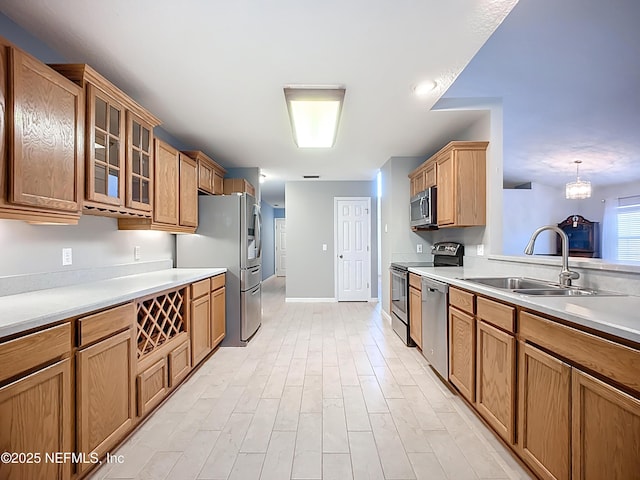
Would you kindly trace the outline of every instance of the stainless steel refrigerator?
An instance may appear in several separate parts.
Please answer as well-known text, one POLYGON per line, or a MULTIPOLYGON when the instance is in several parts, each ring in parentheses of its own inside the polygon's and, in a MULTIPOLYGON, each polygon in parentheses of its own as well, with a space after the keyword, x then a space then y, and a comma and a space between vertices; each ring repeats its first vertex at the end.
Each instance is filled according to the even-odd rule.
POLYGON ((222 346, 245 346, 261 325, 261 253, 262 248, 260 207, 252 195, 245 193, 219 196, 199 195, 198 214, 198 227, 195 235, 177 235, 176 249, 177 267, 226 267, 226 332, 222 346))

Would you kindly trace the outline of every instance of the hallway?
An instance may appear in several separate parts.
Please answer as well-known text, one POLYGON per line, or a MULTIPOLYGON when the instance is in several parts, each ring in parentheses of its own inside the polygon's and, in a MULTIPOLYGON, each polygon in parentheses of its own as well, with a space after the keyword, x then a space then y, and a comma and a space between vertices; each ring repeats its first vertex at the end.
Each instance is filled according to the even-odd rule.
POLYGON ((379 303, 284 303, 284 277, 272 277, 263 284, 263 325, 246 348, 220 348, 137 432, 114 453, 122 456, 123 464, 105 464, 90 478, 97 479, 286 479, 450 479, 526 479, 531 478, 462 401, 441 383, 416 348, 406 348, 381 316, 379 303))

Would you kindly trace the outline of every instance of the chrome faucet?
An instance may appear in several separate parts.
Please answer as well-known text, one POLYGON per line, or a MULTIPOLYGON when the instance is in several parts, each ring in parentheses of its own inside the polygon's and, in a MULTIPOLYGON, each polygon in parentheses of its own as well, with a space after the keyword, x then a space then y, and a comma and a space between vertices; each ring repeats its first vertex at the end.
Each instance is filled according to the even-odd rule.
POLYGON ((538 228, 533 233, 524 251, 525 254, 529 255, 533 255, 535 241, 537 237, 542 231, 549 230, 556 232, 560 236, 562 244, 562 269, 559 275, 559 283, 563 286, 567 287, 571 286, 573 279, 578 279, 580 275, 576 272, 569 270, 568 263, 569 241, 565 232, 556 226, 551 225, 547 225, 538 228))

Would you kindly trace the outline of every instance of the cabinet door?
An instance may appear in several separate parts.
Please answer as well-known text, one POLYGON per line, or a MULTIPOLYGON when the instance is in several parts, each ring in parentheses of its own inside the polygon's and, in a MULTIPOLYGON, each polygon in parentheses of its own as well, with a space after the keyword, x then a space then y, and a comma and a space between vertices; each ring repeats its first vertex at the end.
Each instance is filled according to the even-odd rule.
POLYGON ((210 317, 210 295, 208 294, 191 302, 191 330, 190 334, 191 340, 192 365, 195 367, 210 351, 211 328, 210 317))
POLYGON ((80 144, 82 124, 84 118, 82 89, 32 57, 12 47, 10 51, 10 90, 13 96, 13 118, 9 125, 12 129, 12 138, 10 154, 10 198, 12 203, 67 212, 76 212, 80 210, 80 179, 82 170, 81 161, 82 148, 80 144))
POLYGON ((422 349, 422 316, 421 303, 422 305, 421 291, 413 287, 409 287, 409 318, 410 336, 415 342, 418 347, 422 349))
POLYGON ((46 452, 70 452, 72 448, 71 439, 71 405, 70 360, 66 359, 0 388, 0 452, 38 453, 42 456, 40 464, 0 462, 0 478, 16 480, 45 479, 69 479, 71 462, 63 463, 46 462, 44 456, 46 452))
POLYGON ((181 345, 174 349, 168 354, 169 372, 169 386, 172 388, 179 384, 191 370, 191 365, 190 346, 187 338, 181 345))
POLYGON ((571 367, 558 359, 532 346, 521 341, 519 345, 518 416, 518 451, 523 459, 537 474, 541 478, 547 480, 569 480, 571 471, 571 420, 570 409, 571 367))
POLYGON ((212 348, 216 346, 221 342, 225 335, 225 318, 226 314, 225 301, 226 290, 224 286, 211 293, 211 310, 212 348))
POLYGON ((461 394, 471 402, 475 400, 475 318, 454 308, 449 308, 449 357, 450 369, 449 380, 457 387, 461 394))
MULTIPOLYGON (((94 452, 101 456, 111 449, 132 428, 135 415, 134 370, 135 356, 131 329, 129 329, 77 352, 77 428, 78 450, 87 454, 94 452)), ((80 470, 83 471, 90 464, 80 464, 80 470)))
POLYGON ((125 202, 125 110, 122 105, 91 84, 87 85, 87 97, 86 168, 86 189, 85 196, 89 200, 110 205, 123 206, 125 202))
POLYGON ((127 112, 127 175, 126 206, 133 209, 149 212, 151 211, 151 200, 153 196, 153 170, 154 166, 152 146, 153 142, 153 130, 151 126, 131 112, 127 112))
POLYGON ((204 160, 200 159, 198 162, 198 188, 208 193, 214 193, 214 175, 213 166, 208 162, 204 160))
POLYGON ((437 217, 438 225, 447 225, 454 224, 456 220, 455 214, 456 209, 455 172, 455 162, 454 153, 450 153, 438 159, 437 162, 436 174, 438 191, 437 192, 437 217))
POLYGON ((180 211, 179 216, 179 224, 183 226, 188 226, 197 227, 198 221, 198 185, 197 162, 183 154, 179 154, 180 164, 180 185, 179 189, 180 195, 179 207, 180 211))
POLYGON ((573 480, 602 479, 615 479, 622 480, 638 478, 640 471, 640 400, 629 395, 574 368, 572 372, 572 404, 573 480))
POLYGON ((477 321, 476 372, 476 407, 479 412, 504 439, 511 444, 515 443, 515 393, 516 383, 515 368, 516 364, 515 351, 516 341, 514 337, 482 321, 477 321))
POLYGON ((222 195, 224 191, 224 179, 222 174, 215 170, 214 169, 212 179, 212 185, 211 192, 217 195, 222 195))
POLYGON ((433 160, 424 170, 423 178, 424 188, 426 189, 437 185, 436 180, 437 182, 436 175, 436 164, 433 160))
POLYGON ((179 159, 177 150, 164 142, 157 140, 154 141, 155 149, 154 199, 153 212, 154 222, 172 225, 178 225, 179 205, 178 206, 179 198, 178 194, 179 184, 179 159))
POLYGON ((166 395, 168 390, 168 380, 167 361, 166 357, 162 357, 155 363, 149 367, 137 376, 136 386, 137 388, 138 416, 143 417, 159 404, 166 395))

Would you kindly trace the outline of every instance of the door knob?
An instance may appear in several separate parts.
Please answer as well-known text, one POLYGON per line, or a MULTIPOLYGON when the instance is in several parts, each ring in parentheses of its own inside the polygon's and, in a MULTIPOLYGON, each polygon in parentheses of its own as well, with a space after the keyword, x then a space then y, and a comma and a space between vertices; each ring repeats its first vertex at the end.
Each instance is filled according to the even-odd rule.
POLYGON ((341 258, 342 260, 343 256, 342 254, 338 256, 340 257, 338 258, 341 258))

